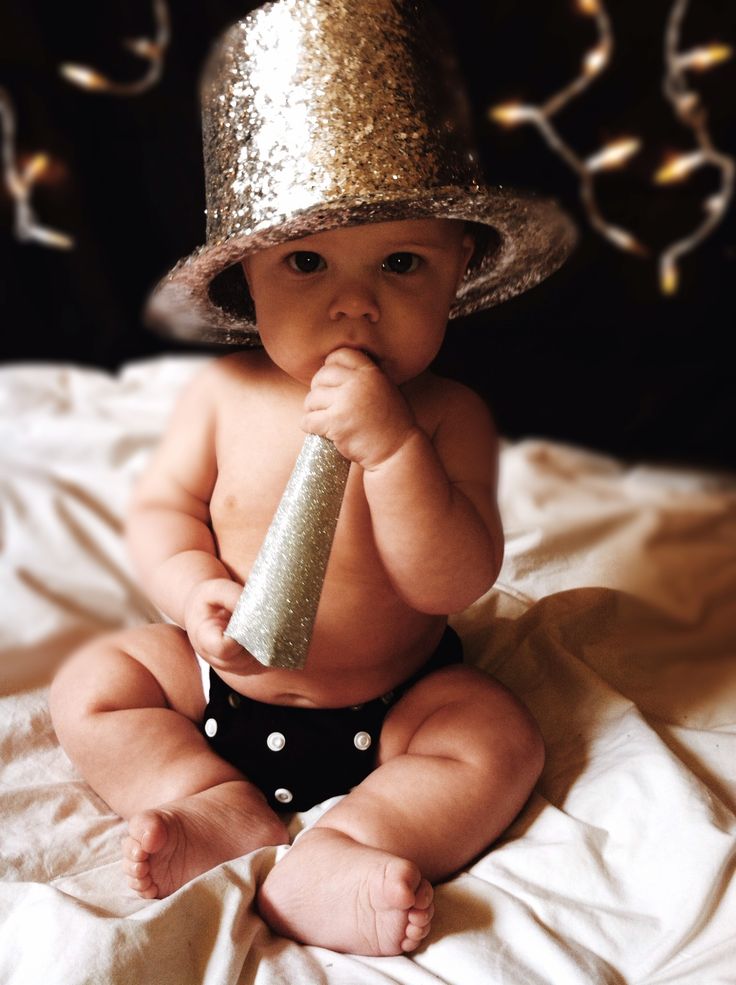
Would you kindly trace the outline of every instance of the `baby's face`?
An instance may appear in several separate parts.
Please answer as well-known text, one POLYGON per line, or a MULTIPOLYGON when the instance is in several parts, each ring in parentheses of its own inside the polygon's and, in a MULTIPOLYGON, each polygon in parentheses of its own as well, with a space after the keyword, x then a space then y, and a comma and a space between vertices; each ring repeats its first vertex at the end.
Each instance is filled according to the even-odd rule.
POLYGON ((473 242, 461 222, 433 218, 360 225, 323 232, 265 249, 244 259, 243 265, 256 309, 256 320, 264 347, 275 364, 293 378, 308 386, 329 353, 340 347, 358 348, 369 354, 397 386, 426 370, 441 346, 450 307, 473 251, 473 242))

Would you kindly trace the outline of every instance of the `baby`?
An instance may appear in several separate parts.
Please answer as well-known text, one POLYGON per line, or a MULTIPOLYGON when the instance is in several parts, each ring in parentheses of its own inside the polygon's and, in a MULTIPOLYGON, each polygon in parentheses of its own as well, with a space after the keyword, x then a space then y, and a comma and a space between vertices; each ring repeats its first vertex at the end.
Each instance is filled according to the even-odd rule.
MULTIPOLYGON (((245 302, 253 305, 262 348, 236 352, 209 362, 183 392, 154 459, 134 491, 128 524, 128 542, 144 588, 171 622, 120 631, 89 643, 64 664, 51 689, 51 712, 61 743, 88 782, 129 825, 122 852, 130 887, 145 898, 165 897, 203 871, 264 846, 288 844, 284 814, 344 793, 283 855, 257 892, 259 912, 275 931, 298 941, 371 956, 414 951, 428 934, 433 914, 432 884, 456 872, 497 839, 522 807, 542 769, 543 747, 537 728, 520 702, 491 677, 463 663, 458 639, 447 627, 447 614, 461 611, 491 587, 502 563, 503 537, 496 501, 497 438, 485 405, 471 391, 430 372, 451 312, 471 283, 482 306, 504 293, 486 272, 473 226, 439 194, 424 189, 424 198, 441 204, 420 211, 391 202, 387 214, 346 213, 344 204, 326 221, 324 199, 301 228, 280 219, 264 242, 246 231, 237 242, 210 229, 208 250, 227 249, 223 270, 238 256, 245 302), (325 436, 352 463, 306 665, 301 671, 264 667, 223 632, 245 584, 306 432, 325 436), (201 663, 211 672, 203 689, 201 663)), ((237 38, 264 37, 264 18, 325 7, 325 0, 270 5, 237 26, 237 38)), ((334 30, 345 5, 333 2, 323 30, 334 30)), ((355 2, 350 15, 375 17, 376 6, 355 2)), ((233 315, 220 308, 214 314, 233 338, 233 315)), ((396 16, 396 5, 386 2, 384 16, 396 16)), ((241 82, 256 57, 250 49, 241 82)), ((479 218, 478 198, 466 218, 479 218)), ((315 48, 313 21, 306 51, 315 48)))

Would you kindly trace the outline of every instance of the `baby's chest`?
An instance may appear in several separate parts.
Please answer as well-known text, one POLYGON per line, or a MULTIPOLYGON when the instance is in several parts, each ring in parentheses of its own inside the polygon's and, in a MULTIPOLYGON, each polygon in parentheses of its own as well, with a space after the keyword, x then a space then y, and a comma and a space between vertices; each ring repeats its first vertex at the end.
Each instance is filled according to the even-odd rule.
POLYGON ((219 420, 215 445, 216 449, 217 473, 209 504, 213 525, 218 526, 237 524, 242 527, 259 526, 270 521, 281 497, 299 453, 304 436, 294 422, 288 425, 266 408, 246 406, 233 408, 219 420))
MULTIPOLYGON (((272 453, 264 457, 228 459, 219 464, 218 476, 210 503, 211 526, 216 538, 221 558, 242 575, 246 575, 255 559, 283 495, 299 450, 294 454, 281 455, 272 453)), ((349 573, 375 576, 375 569, 379 564, 374 542, 369 508, 364 492, 361 469, 354 465, 350 472, 342 503, 331 556, 331 567, 349 573)))

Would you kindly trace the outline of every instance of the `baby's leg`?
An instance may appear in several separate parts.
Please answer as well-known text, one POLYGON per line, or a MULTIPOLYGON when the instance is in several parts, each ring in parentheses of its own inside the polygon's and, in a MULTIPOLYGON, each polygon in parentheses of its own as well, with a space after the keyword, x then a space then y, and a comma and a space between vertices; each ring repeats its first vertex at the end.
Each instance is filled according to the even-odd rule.
POLYGON ((51 688, 50 703, 53 721, 62 746, 90 785, 118 814, 129 821, 129 834, 124 843, 124 862, 131 887, 145 897, 166 896, 203 871, 262 846, 288 842, 286 830, 258 790, 211 750, 198 728, 205 706, 198 664, 183 630, 167 625, 154 625, 112 634, 90 643, 64 663, 51 688))
POLYGON ((529 714, 509 692, 486 675, 466 667, 450 667, 421 680, 391 711, 381 736, 378 769, 305 833, 269 874, 259 895, 260 911, 277 932, 303 942, 358 953, 385 955, 414 950, 428 933, 432 914, 430 883, 451 875, 490 845, 511 822, 526 801, 540 773, 544 757, 542 740, 529 714))

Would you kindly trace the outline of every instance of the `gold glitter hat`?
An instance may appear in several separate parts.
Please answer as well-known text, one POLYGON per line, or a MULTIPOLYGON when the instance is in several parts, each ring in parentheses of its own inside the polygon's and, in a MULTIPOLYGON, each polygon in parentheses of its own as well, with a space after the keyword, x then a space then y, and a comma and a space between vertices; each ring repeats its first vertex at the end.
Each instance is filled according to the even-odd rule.
POLYGON ((209 58, 202 80, 203 135, 207 210, 207 243, 179 262, 157 286, 147 304, 147 319, 154 328, 188 340, 257 344, 254 310, 239 261, 259 249, 322 231, 362 223, 426 217, 454 218, 478 224, 477 250, 449 316, 455 317, 497 304, 537 284, 561 265, 575 241, 574 227, 553 201, 484 184, 477 154, 469 136, 469 111, 453 58, 446 48, 447 34, 428 5, 410 0, 276 0, 252 11, 225 32, 209 58))

